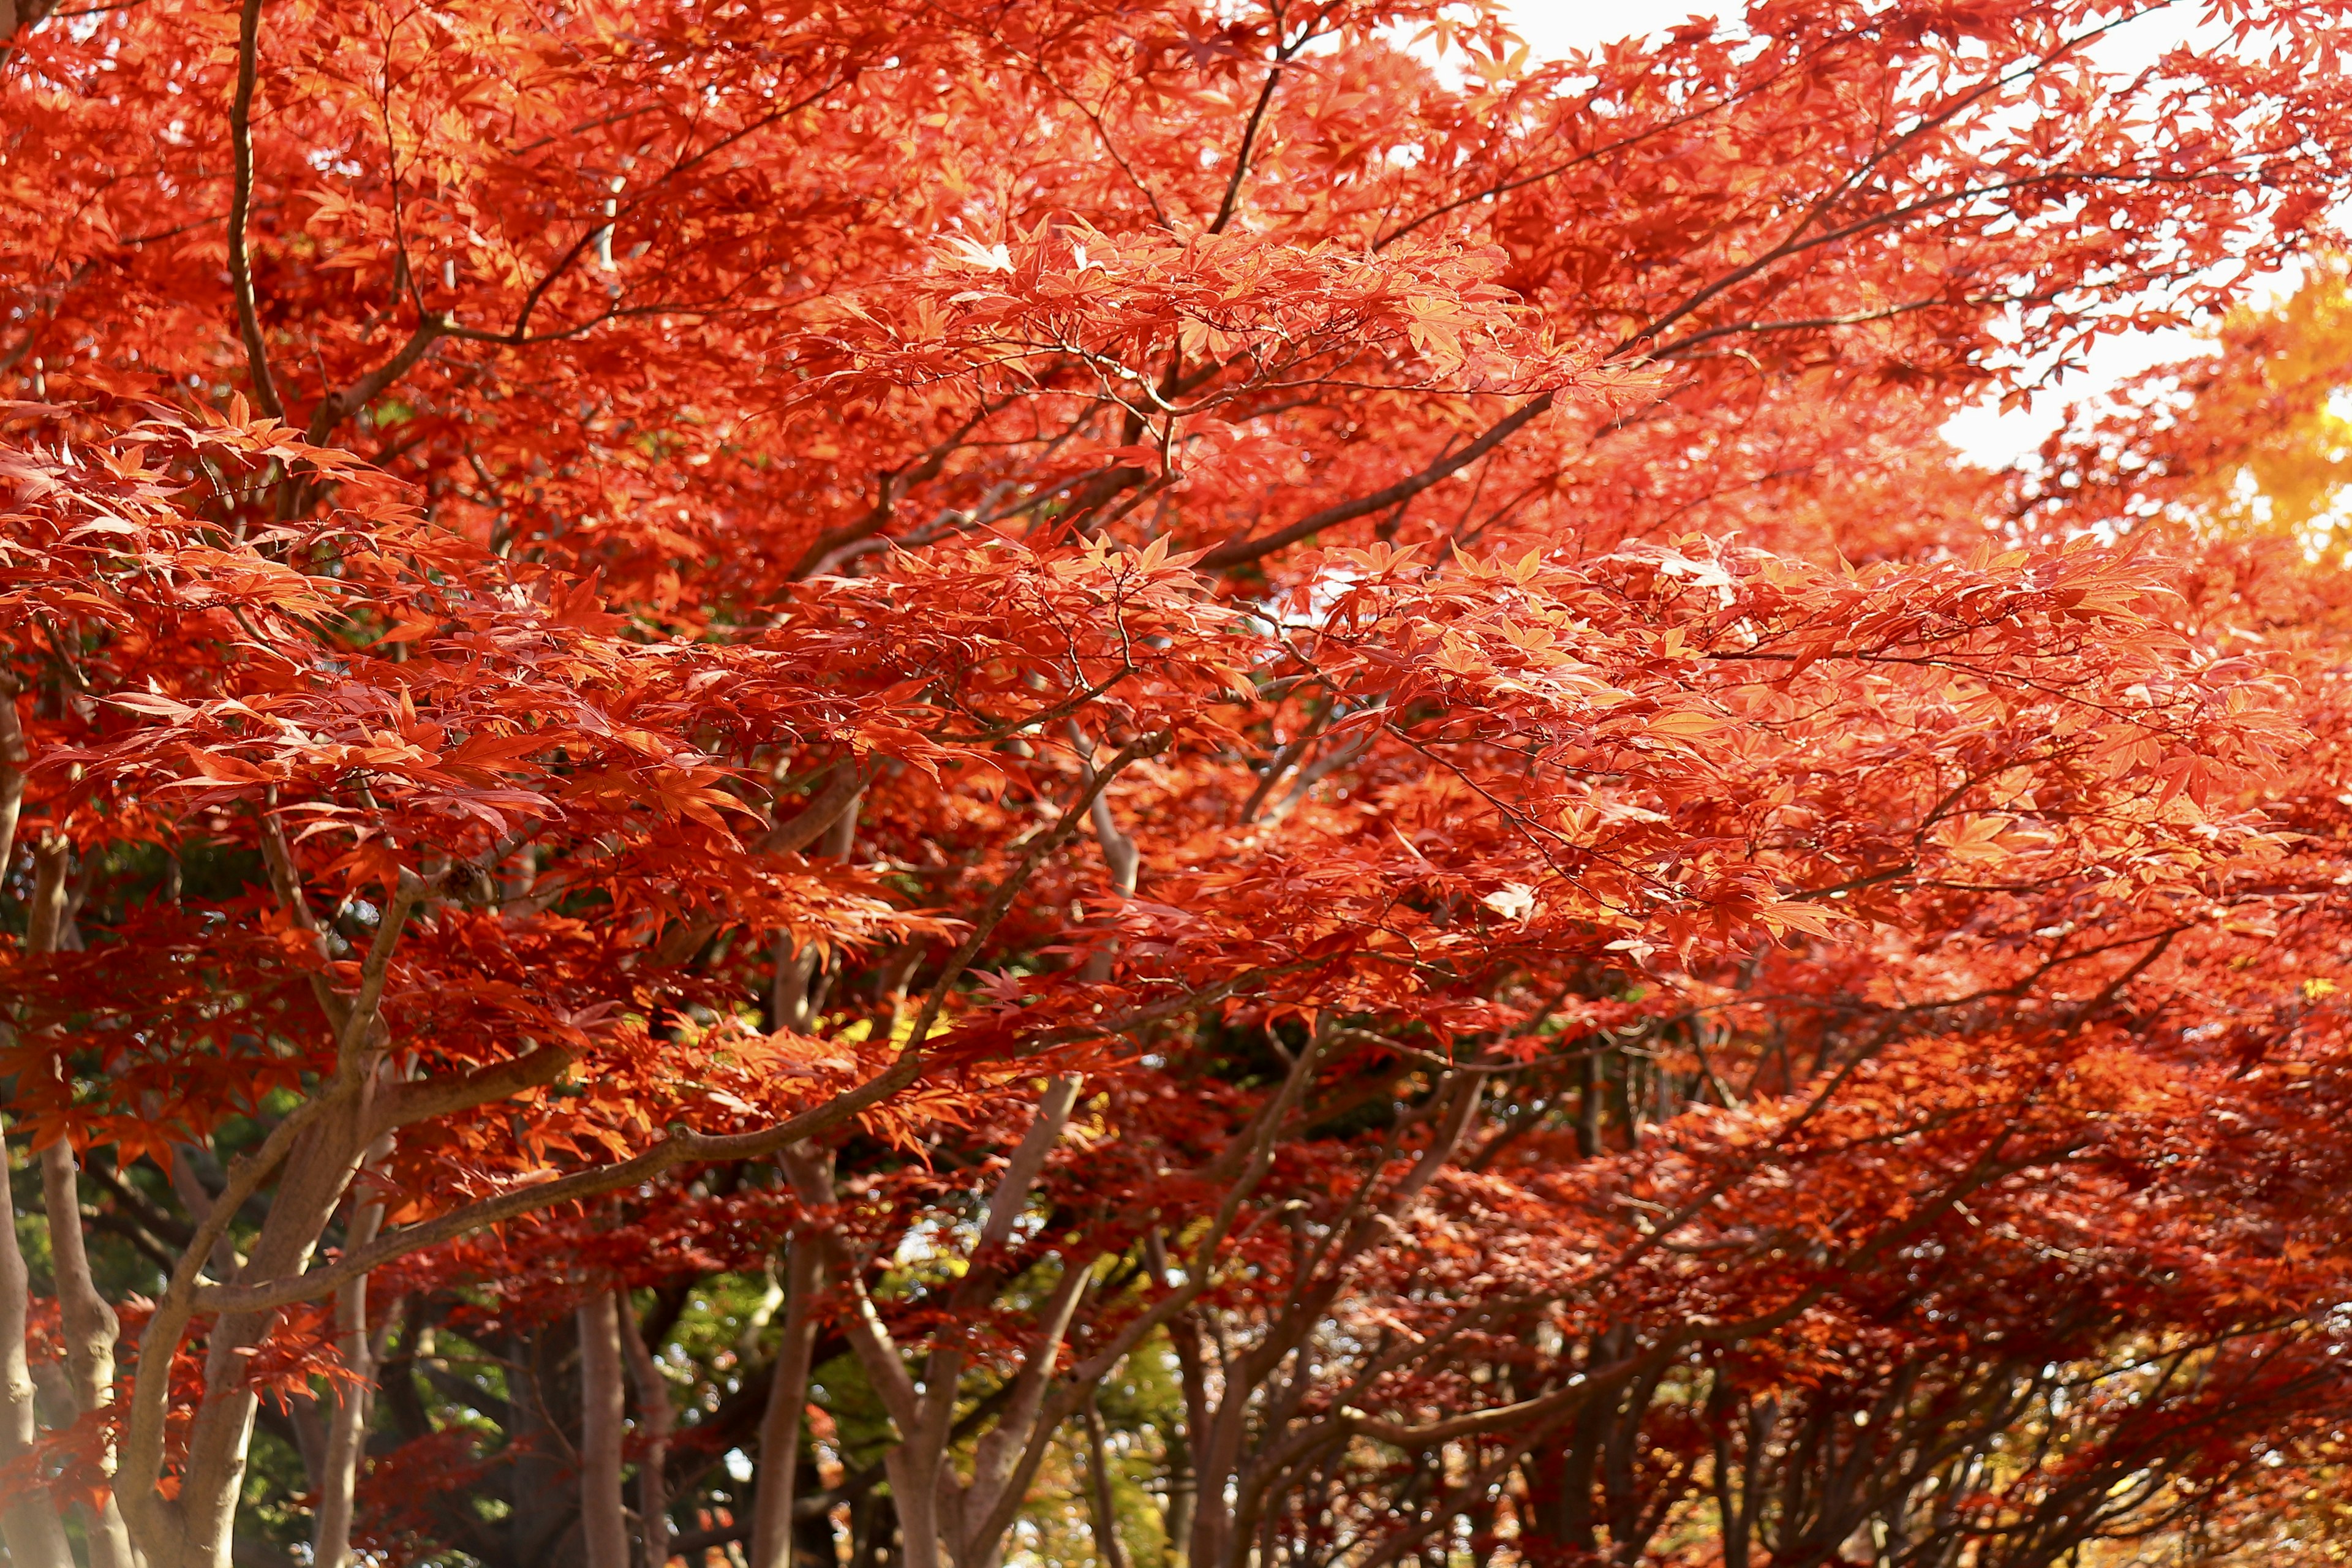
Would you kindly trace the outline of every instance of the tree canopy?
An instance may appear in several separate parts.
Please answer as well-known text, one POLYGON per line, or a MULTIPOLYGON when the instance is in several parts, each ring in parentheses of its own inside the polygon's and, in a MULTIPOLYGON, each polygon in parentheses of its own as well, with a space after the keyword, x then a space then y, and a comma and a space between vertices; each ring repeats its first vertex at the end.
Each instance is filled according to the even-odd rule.
POLYGON ((1538 62, 1487 0, 468 0, 0 2, 0 1073, 14 1225, 0 1228, 0 1540, 16 1568, 2036 1568, 2140 1561, 2321 1563, 2352 1546, 2351 686, 2344 386, 2352 385, 2352 17, 2338 0, 1755 0, 1742 15, 1538 62), (1996 471, 1939 434, 1963 406, 2059 395, 2101 339, 2189 325, 2213 346, 2074 406, 2040 451, 1996 471), (2184 10, 2200 29, 2128 68, 2113 47, 2184 10))

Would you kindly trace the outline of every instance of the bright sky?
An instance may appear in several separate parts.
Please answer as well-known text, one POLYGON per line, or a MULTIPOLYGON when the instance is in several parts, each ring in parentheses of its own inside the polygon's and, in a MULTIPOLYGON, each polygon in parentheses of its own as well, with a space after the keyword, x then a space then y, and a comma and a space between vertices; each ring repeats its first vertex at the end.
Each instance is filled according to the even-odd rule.
POLYGON ((1510 7, 1515 27, 1538 56, 1553 57, 1600 42, 1672 26, 1695 13, 1719 15, 1724 8, 1700 0, 1522 0, 1510 7))
MULTIPOLYGON (((2032 408, 2002 414, 1992 402, 1964 412, 1947 425, 1945 434, 1968 458, 1994 468, 2033 450, 2059 425, 2063 403, 2115 384, 2153 366, 2204 352, 2204 341, 2189 331, 2167 331, 2105 340, 2090 353, 2085 368, 2063 380, 2055 391, 2043 394, 2032 408)), ((1521 0, 1510 7, 1515 26, 1538 58, 1550 58, 1610 39, 1669 28, 1696 13, 1718 15, 1731 6, 1710 0, 1521 0)), ((2178 17, 2158 16, 2133 23, 2096 48, 2104 62, 2119 70, 2141 66, 2192 34, 2195 7, 2183 5, 2178 17)))

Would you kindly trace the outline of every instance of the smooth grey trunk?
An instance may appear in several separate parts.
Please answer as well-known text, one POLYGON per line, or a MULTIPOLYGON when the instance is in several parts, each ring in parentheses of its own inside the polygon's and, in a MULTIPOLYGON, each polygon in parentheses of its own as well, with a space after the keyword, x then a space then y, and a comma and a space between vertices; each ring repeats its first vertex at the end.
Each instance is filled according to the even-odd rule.
MULTIPOLYGON (((118 1318, 95 1288, 82 1230, 77 1165, 69 1142, 59 1137, 38 1152, 53 1272, 67 1348, 71 1414, 82 1416, 112 1403, 118 1318)), ((35 880, 27 912, 27 951, 35 956, 59 951, 68 917, 67 880, 73 855, 68 840, 46 836, 34 850, 35 880)), ((136 1568, 118 1504, 110 1490, 98 1507, 84 1510, 91 1568, 136 1568)), ((101 1454, 100 1466, 110 1478, 114 1457, 110 1447, 101 1454)), ((22 1353, 20 1324, 15 1343, 22 1353)))
MULTIPOLYGON (((334 1075, 273 1127, 260 1148, 234 1164, 142 1334, 142 1367, 164 1368, 196 1315, 201 1261, 226 1234, 229 1218, 274 1174, 277 1182, 249 1254, 228 1284, 268 1285, 302 1273, 372 1145, 388 1129, 373 1104, 390 1045, 379 1008, 391 959, 408 919, 425 897, 427 885, 404 870, 362 965, 362 986, 353 996, 336 995, 321 975, 313 989, 335 1040, 337 1064, 334 1075)), ((157 1376, 138 1380, 124 1445, 135 1469, 125 1511, 135 1542, 158 1568, 228 1568, 257 1399, 245 1381, 248 1357, 267 1338, 281 1313, 276 1306, 220 1313, 208 1329, 202 1397, 188 1430, 186 1465, 176 1499, 166 1500, 152 1487, 163 1468, 167 1385, 157 1376)), ((274 796, 261 816, 264 858, 282 907, 325 956, 333 952, 302 893, 299 871, 277 824, 274 796)))
MULTIPOLYGON (((852 1348, 891 1422, 899 1441, 883 1455, 901 1536, 897 1568, 939 1568, 940 1545, 937 1510, 940 1474, 929 1462, 926 1398, 917 1391, 898 1350, 866 1290, 855 1259, 836 1232, 821 1237, 835 1273, 851 1296, 854 1312, 845 1326, 852 1348)), ((780 1161, 803 1206, 830 1207, 836 1200, 830 1154, 819 1155, 804 1145, 789 1146, 780 1161)))
MULTIPOLYGON (((17 1237, 13 1196, 0 1225, 0 1466, 26 1454, 39 1436, 35 1389, 24 1338, 29 1313, 29 1276, 17 1237)), ((73 1568, 62 1524, 47 1498, 30 1494, 0 1500, 0 1536, 16 1568, 73 1568)), ((0 877, 10 868, 25 784, 23 770, 29 757, 15 704, 20 689, 14 678, 0 673, 0 877)), ((5 1138, 0 1138, 0 1185, 7 1181, 5 1138)))
POLYGON ((824 1280, 818 1245, 813 1237, 795 1237, 790 1244, 785 1267, 782 1331, 759 1436, 760 1470, 749 1568, 791 1568, 801 1428, 807 1397, 816 1326, 813 1305, 824 1280))
MULTIPOLYGON (((321 1471, 317 1482, 320 1500, 314 1524, 313 1568, 349 1568, 352 1562, 351 1535, 355 1491, 363 1454, 374 1367, 367 1304, 368 1280, 364 1275, 336 1295, 336 1317, 340 1349, 351 1380, 337 1384, 329 1414, 321 1471)), ((360 1204, 348 1227, 345 1252, 363 1247, 375 1238, 384 1213, 380 1201, 360 1204)))
MULTIPOLYGON (((209 1331, 203 1397, 189 1432, 189 1466, 181 1489, 181 1521, 191 1551, 168 1568, 230 1568, 234 1517, 240 1499, 257 1399, 244 1384, 247 1356, 265 1341, 279 1315, 275 1310, 222 1315, 209 1331)), ((286 1161, 263 1227, 236 1279, 242 1283, 287 1278, 304 1269, 356 1172, 365 1147, 357 1101, 347 1101, 322 1113, 298 1137, 286 1161)))
MULTIPOLYGON (((13 1201, 4 1226, 0 1226, 0 1464, 11 1463, 28 1452, 38 1438, 35 1385, 30 1373, 25 1336, 29 1309, 29 1277, 16 1236, 13 1201)), ((0 1541, 5 1541, 13 1568, 75 1568, 58 1511, 45 1495, 26 1492, 0 1501, 0 1541)), ((5 1141, 0 1141, 0 1180, 5 1177, 5 1141)))
MULTIPOLYGON (((919 1389, 863 1284, 855 1261, 836 1233, 824 1238, 835 1272, 850 1294, 853 1312, 845 1326, 851 1346, 891 1421, 898 1441, 883 1456, 902 1535, 899 1568, 997 1568, 1004 1540, 994 1521, 1007 1493, 1033 1471, 1040 1415, 1058 1352, 1088 1278, 1087 1259, 1064 1258, 1062 1279, 1038 1313, 1038 1331, 1015 1375, 1012 1396, 974 1447, 971 1480, 961 1480, 949 1461, 965 1359, 955 1349, 935 1348, 926 1355, 919 1389)), ((950 1313, 976 1311, 1001 1284, 992 1255, 1007 1244, 1076 1100, 1078 1080, 1065 1077, 1047 1081, 1035 1116, 989 1199, 970 1269, 947 1302, 950 1313)), ((803 1151, 787 1150, 784 1167, 803 1205, 824 1207, 836 1200, 828 1168, 803 1151)))
MULTIPOLYGON (((1377 1194, 1369 1175, 1332 1233, 1310 1256, 1307 1277, 1295 1285, 1284 1312, 1267 1323, 1258 1342, 1244 1351, 1219 1355, 1223 1384, 1213 1408, 1192 1423, 1195 1500, 1187 1568, 1235 1568, 1252 1555, 1262 1499, 1255 1460, 1297 1412, 1274 1397, 1285 1366, 1303 1348, 1343 1284, 1350 1263, 1412 1212, 1433 1180, 1453 1161, 1483 1094, 1483 1080, 1475 1075, 1450 1074, 1439 1079, 1426 1110, 1433 1121, 1430 1142, 1393 1186, 1377 1194), (1255 1430, 1262 1408, 1283 1412, 1267 1424, 1277 1431, 1255 1430)), ((1188 1405, 1200 1373, 1186 1365, 1188 1405)), ((1302 1052, 1293 1071, 1312 1062, 1317 1052, 1302 1052)), ((1265 1136, 1278 1137, 1278 1123, 1268 1123, 1265 1136)))
POLYGON ((606 1290, 591 1297, 578 1310, 582 1384, 581 1500, 585 1568, 630 1568, 628 1538, 622 1486, 625 1394, 615 1293, 606 1290))
POLYGON ((941 1462, 926 1438, 929 1433, 918 1428, 913 1442, 903 1441, 885 1454, 885 1465, 900 1525, 900 1562, 903 1568, 942 1568, 940 1489, 949 1478, 941 1474, 941 1462))
MULTIPOLYGON (((82 1233, 77 1165, 69 1144, 61 1138, 41 1150, 41 1161, 51 1249, 77 1415, 88 1415, 114 1402, 115 1347, 120 1331, 118 1317, 95 1287, 82 1233)), ((138 1568, 117 1499, 110 1489, 96 1509, 84 1509, 91 1568, 138 1568)), ((115 1454, 110 1443, 100 1453, 100 1467, 110 1479, 115 1470, 115 1454)))

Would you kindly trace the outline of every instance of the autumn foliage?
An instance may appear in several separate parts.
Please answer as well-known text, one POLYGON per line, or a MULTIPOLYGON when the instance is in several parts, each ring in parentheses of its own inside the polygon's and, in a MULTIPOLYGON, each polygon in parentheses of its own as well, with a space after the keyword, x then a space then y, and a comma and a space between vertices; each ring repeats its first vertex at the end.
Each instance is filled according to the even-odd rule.
POLYGON ((455 3, 0 4, 0 1067, 15 1224, 0 1240, 0 1541, 18 1568, 253 1565, 1270 1568, 1778 1568, 2332 1562, 2350 1545, 2352 764, 2341 510, 2352 366, 2352 21, 2337 0, 1787 0, 1544 63, 1481 0, 455 3), (2102 338, 2189 324, 2215 346, 2075 406, 2040 451, 1995 472, 1938 434, 1964 405, 2056 396, 2102 338))

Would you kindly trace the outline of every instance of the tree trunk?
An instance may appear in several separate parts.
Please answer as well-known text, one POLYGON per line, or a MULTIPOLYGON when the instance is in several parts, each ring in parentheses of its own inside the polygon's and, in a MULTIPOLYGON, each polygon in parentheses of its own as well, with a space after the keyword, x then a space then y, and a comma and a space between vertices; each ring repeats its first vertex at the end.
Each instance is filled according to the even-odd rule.
MULTIPOLYGON (((97 1290, 90 1270, 82 1229, 77 1165, 70 1144, 61 1136, 39 1152, 53 1271, 67 1347, 74 1415, 86 1415, 113 1402, 114 1346, 120 1331, 116 1315, 97 1290)), ((50 954, 59 949, 68 916, 67 878, 72 857, 68 841, 46 837, 35 850, 35 882, 28 911, 28 952, 50 954)), ((134 1568, 134 1560, 118 1503, 110 1489, 97 1508, 85 1510, 91 1568, 134 1568)), ((101 1470, 111 1477, 115 1458, 110 1444, 100 1455, 101 1470)))
MULTIPOLYGON (((29 1275, 16 1238, 13 1201, 5 1225, 0 1225, 0 1465, 13 1462, 30 1449, 38 1436, 34 1388, 26 1353, 25 1334, 29 1306, 29 1275)), ((0 1539, 5 1541, 13 1568, 74 1568, 58 1513, 46 1496, 28 1490, 0 1501, 0 1539)), ((5 1143, 0 1142, 0 1181, 5 1178, 5 1143)))
POLYGON ((1188 1439, 1182 1431, 1171 1429, 1164 1436, 1167 1459, 1167 1497, 1164 1529, 1164 1568, 1186 1568, 1195 1506, 1196 1485, 1188 1439))
MULTIPOLYGON (((77 1166, 70 1146, 62 1137, 41 1151, 41 1160, 52 1254, 77 1414, 85 1415, 114 1403, 115 1343, 121 1331, 117 1316, 95 1288, 82 1233, 77 1166)), ((134 1568, 135 1560, 118 1502, 110 1489, 97 1507, 85 1510, 91 1568, 134 1568)), ((100 1468, 111 1479, 116 1464, 110 1443, 100 1452, 100 1468)))
POLYGON ((1108 1468, 1106 1432, 1095 1390, 1088 1389, 1084 1403, 1084 1416, 1087 1443, 1087 1464, 1093 1530, 1097 1557, 1104 1568, 1129 1568, 1118 1533, 1115 1495, 1108 1468))
MULTIPOLYGON (((337 1294, 336 1313, 341 1351, 352 1381, 338 1385, 331 1409, 320 1487, 320 1500, 314 1526, 313 1568, 350 1568, 352 1557, 350 1540, 355 1489, 363 1454, 374 1369, 368 1320, 367 1279, 363 1276, 337 1294)), ((347 1253, 373 1242, 383 1219, 383 1204, 370 1202, 360 1205, 350 1225, 345 1246, 347 1253)))
MULTIPOLYGON (((1195 1440, 1210 1425, 1210 1405, 1198 1325, 1190 1312, 1179 1316, 1168 1325, 1169 1339, 1177 1359, 1184 1407, 1181 1433, 1171 1432, 1165 1438, 1169 1469, 1165 1568, 1190 1568, 1196 1523, 1198 1484, 1194 1450, 1195 1440)), ((1155 1237, 1152 1250, 1155 1273, 1164 1280, 1167 1274, 1165 1256, 1155 1237)))
POLYGON ((790 1245, 787 1262, 782 1330, 759 1439, 760 1470, 749 1568, 792 1568, 793 1511, 799 1468, 800 1430, 806 1400, 816 1323, 813 1313, 814 1299, 823 1284, 818 1246, 814 1237, 795 1237, 790 1245))
MULTIPOLYGON (((37 1417, 25 1336, 29 1309, 29 1278, 16 1231, 13 1193, 5 1215, 0 1215, 0 1466, 13 1462, 29 1450, 38 1437, 37 1417)), ((15 1568, 73 1568, 65 1535, 56 1510, 46 1497, 28 1493, 0 1500, 0 1535, 15 1568)), ((23 770, 28 758, 15 703, 20 688, 13 678, 0 673, 0 877, 9 869, 25 784, 23 770)), ((8 1181, 5 1139, 0 1137, 0 1186, 8 1181)))
POLYGON ((923 1431, 917 1431, 885 1454, 884 1462, 890 1483, 900 1531, 900 1568, 944 1568, 940 1523, 941 1488, 948 1479, 940 1474, 940 1457, 923 1431))
POLYGON ((549 1326, 550 1331, 537 1334, 509 1333, 502 1340, 509 1373, 509 1400, 520 1436, 518 1454, 508 1472, 508 1560, 518 1566, 562 1562, 560 1545, 576 1521, 576 1489, 564 1487, 568 1389, 561 1371, 579 1352, 579 1313, 549 1326))
MULTIPOLYGON (((257 1397, 245 1384, 247 1357, 266 1340, 280 1315, 274 1310, 223 1315, 209 1329, 203 1393, 189 1435, 189 1465, 180 1491, 181 1514, 190 1548, 186 1560, 196 1568, 230 1568, 234 1516, 241 1496, 257 1397)), ((347 1103, 320 1115, 296 1141, 287 1159, 262 1231, 236 1282, 251 1283, 289 1278, 304 1269, 357 1170, 363 1149, 358 1104, 347 1103)))
POLYGON ((645 1568, 665 1568, 671 1557, 666 1468, 672 1418, 668 1387, 651 1348, 646 1341, 625 1293, 615 1292, 614 1308, 640 1411, 640 1426, 647 1440, 638 1472, 640 1524, 645 1568))
POLYGON ((582 1375, 582 1513, 585 1568, 631 1568, 622 1483, 625 1400, 620 1339, 614 1292, 597 1292, 578 1311, 582 1375))

